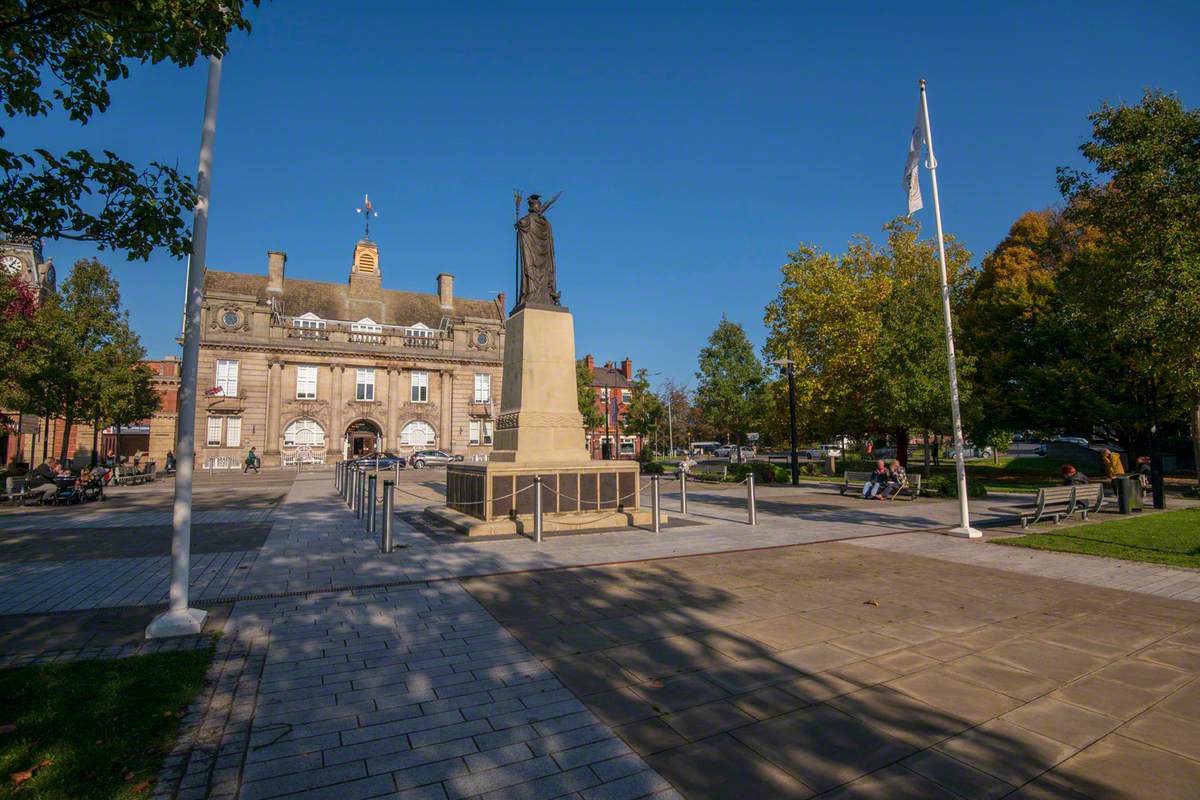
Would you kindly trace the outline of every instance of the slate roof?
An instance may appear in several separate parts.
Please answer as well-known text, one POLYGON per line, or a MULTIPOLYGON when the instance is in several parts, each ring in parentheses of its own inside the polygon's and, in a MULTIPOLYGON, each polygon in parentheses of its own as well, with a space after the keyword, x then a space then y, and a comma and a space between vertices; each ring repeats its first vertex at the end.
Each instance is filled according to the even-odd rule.
POLYGON ((593 387, 603 388, 604 387, 626 389, 631 389, 633 386, 632 382, 626 378, 620 367, 595 366, 593 369, 593 387))
MULTIPOLYGON (((285 278, 282 296, 283 312, 291 317, 311 312, 322 319, 356 321, 368 316, 377 324, 407 326, 420 322, 436 330, 444 313, 435 294, 425 294, 386 289, 379 290, 377 299, 351 295, 349 284, 285 278)), ((267 276, 209 269, 205 276, 205 293, 237 294, 250 295, 262 301, 266 298, 267 276)), ((453 315, 501 320, 496 303, 490 300, 477 300, 454 297, 453 315)))

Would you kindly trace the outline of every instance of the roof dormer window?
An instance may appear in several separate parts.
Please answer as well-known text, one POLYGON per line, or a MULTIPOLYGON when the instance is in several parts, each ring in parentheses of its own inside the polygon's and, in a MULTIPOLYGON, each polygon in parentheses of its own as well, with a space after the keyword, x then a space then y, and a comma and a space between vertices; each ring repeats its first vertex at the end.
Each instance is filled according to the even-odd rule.
POLYGON ((293 318, 292 323, 293 327, 311 329, 326 329, 326 322, 310 311, 300 316, 293 318))
POLYGON ((435 332, 422 323, 417 323, 404 329, 405 336, 412 338, 416 337, 425 338, 434 338, 435 332))
POLYGON ((382 333, 382 325, 378 324, 368 317, 365 317, 358 321, 351 323, 351 332, 374 333, 382 333))

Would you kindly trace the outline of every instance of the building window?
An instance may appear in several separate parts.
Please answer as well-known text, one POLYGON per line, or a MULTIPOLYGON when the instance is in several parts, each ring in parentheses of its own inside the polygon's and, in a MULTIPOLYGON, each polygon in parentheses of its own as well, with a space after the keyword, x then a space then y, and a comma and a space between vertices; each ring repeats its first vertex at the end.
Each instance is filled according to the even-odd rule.
POLYGON ((293 327, 311 329, 326 329, 326 322, 318 318, 310 312, 300 317, 294 318, 292 322, 293 327))
POLYGON ((378 333, 382 333, 382 326, 369 318, 364 318, 351 324, 351 328, 352 332, 378 333))
POLYGON ((474 402, 479 403, 486 403, 491 401, 491 374, 474 374, 474 402))
POLYGON ((226 424, 226 447, 239 447, 241 444, 241 437, 242 417, 228 417, 226 424))
POLYGON ((359 401, 373 401, 375 398, 375 370, 372 368, 361 368, 356 370, 356 399, 359 401))
POLYGON ((407 337, 432 338, 435 336, 435 331, 420 323, 419 322, 416 326, 405 328, 404 332, 407 337))
POLYGON ((621 436, 620 441, 620 455, 635 455, 636 447, 636 437, 626 436, 621 436))
POLYGON ((318 367, 309 365, 302 365, 296 367, 296 399, 316 399, 317 395, 317 375, 318 367))
POLYGON ((401 432, 401 444, 418 448, 430 446, 435 443, 436 436, 433 428, 427 422, 416 420, 405 425, 401 432))
POLYGON ((238 393, 238 368, 239 362, 235 360, 217 359, 215 388, 219 390, 213 394, 220 396, 236 397, 238 393))
POLYGON ((492 445, 493 429, 492 422, 488 420, 472 420, 469 424, 469 445, 492 445))
POLYGON ((424 403, 428 402, 428 373, 422 372, 411 372, 411 383, 410 398, 413 403, 424 403))
POLYGON ((206 444, 211 447, 219 447, 221 444, 222 422, 221 417, 209 417, 207 420, 207 431, 206 444))
POLYGON ((290 424, 284 431, 284 446, 316 445, 323 446, 325 442, 325 436, 323 428, 316 422, 310 419, 300 419, 290 424))
POLYGON ((632 391, 628 389, 621 389, 621 402, 627 404, 632 402, 632 391))

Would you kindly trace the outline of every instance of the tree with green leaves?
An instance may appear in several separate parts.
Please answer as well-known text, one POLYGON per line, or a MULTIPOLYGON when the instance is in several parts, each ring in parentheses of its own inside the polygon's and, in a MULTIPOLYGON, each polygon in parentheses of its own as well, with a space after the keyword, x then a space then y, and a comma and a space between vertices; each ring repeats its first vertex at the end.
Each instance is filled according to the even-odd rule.
MULTIPOLYGON (((822 438, 884 433, 896 438, 898 458, 906 462, 909 431, 948 431, 950 417, 948 375, 942 318, 938 255, 935 241, 920 239, 920 224, 904 217, 886 224, 887 243, 878 247, 866 236, 855 237, 844 254, 833 255, 807 244, 789 255, 778 296, 766 309, 765 320, 769 333, 766 349, 769 359, 793 359, 799 424, 805 434, 822 438)), ((952 237, 946 237, 946 256, 953 305, 960 308, 970 280, 970 254, 952 237)), ((774 382, 773 422, 768 428, 775 436, 787 430, 786 380, 774 382)), ((968 357, 958 364, 964 397, 971 364, 968 357)))
POLYGON ((766 371, 741 325, 731 322, 723 317, 699 355, 698 364, 696 402, 701 417, 731 443, 744 443, 745 435, 759 422, 764 404, 763 388, 766 378, 766 371))
POLYGON ((1186 108, 1175 96, 1149 89, 1136 105, 1107 105, 1088 117, 1092 124, 1091 138, 1079 148, 1093 172, 1059 168, 1058 187, 1069 204, 1065 215, 1079 230, 1096 234, 1094 245, 1082 248, 1060 269, 1061 330, 1071 330, 1081 351, 1073 361, 1059 361, 1059 379, 1077 387, 1088 381, 1099 402, 1093 403, 1097 423, 1121 428, 1122 442, 1133 453, 1144 452, 1147 428, 1156 415, 1162 422, 1190 420, 1199 477, 1200 473, 1200 360, 1196 356, 1200 335, 1200 110, 1186 108))
POLYGON ((578 407, 583 419, 584 428, 589 433, 604 424, 604 415, 598 407, 596 392, 594 386, 594 376, 591 369, 587 365, 586 360, 578 360, 576 364, 577 394, 578 407))
MULTIPOLYGON (((82 125, 110 106, 109 84, 128 77, 131 63, 156 64, 166 61, 186 68, 202 57, 221 56, 229 49, 228 36, 234 30, 249 31, 246 10, 261 0, 10 0, 0 3, 0 101, 8 117, 42 117, 57 109, 82 125)), ((83 148, 55 154, 41 147, 21 153, 0 146, 0 229, 9 235, 94 242, 102 249, 124 250, 130 258, 146 259, 160 247, 181 258, 190 254, 190 236, 183 215, 194 207, 195 195, 190 180, 168 164, 156 162, 140 167, 107 150, 98 155, 83 148)))
POLYGON ((645 440, 666 425, 666 410, 657 394, 651 389, 648 371, 643 368, 636 371, 632 382, 631 401, 627 407, 623 419, 622 430, 625 434, 643 437, 643 446, 645 450, 645 440))

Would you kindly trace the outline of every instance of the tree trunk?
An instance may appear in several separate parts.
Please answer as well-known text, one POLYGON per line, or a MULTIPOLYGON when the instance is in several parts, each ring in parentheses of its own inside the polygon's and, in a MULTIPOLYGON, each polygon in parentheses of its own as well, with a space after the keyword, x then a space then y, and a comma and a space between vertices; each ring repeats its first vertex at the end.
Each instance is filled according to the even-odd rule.
POLYGON ((1194 400, 1190 411, 1194 466, 1194 470, 1198 481, 1200 481, 1200 395, 1197 395, 1194 400))
POLYGON ((69 447, 69 437, 73 424, 73 414, 69 403, 64 416, 64 425, 63 429, 59 460, 64 467, 69 467, 69 464, 67 455, 69 447))
POLYGON ((927 427, 924 431, 924 459, 923 474, 926 481, 930 476, 930 432, 927 427))
POLYGON ((908 460, 908 456, 909 434, 906 428, 896 429, 895 435, 896 437, 896 458, 902 466, 907 468, 908 460))
POLYGON ((98 462, 98 451, 99 431, 100 419, 93 420, 93 437, 90 462, 90 468, 95 469, 98 462))
POLYGON ((49 452, 48 447, 49 442, 50 420, 49 414, 47 414, 44 423, 43 450, 42 459, 44 463, 47 460, 49 452))

